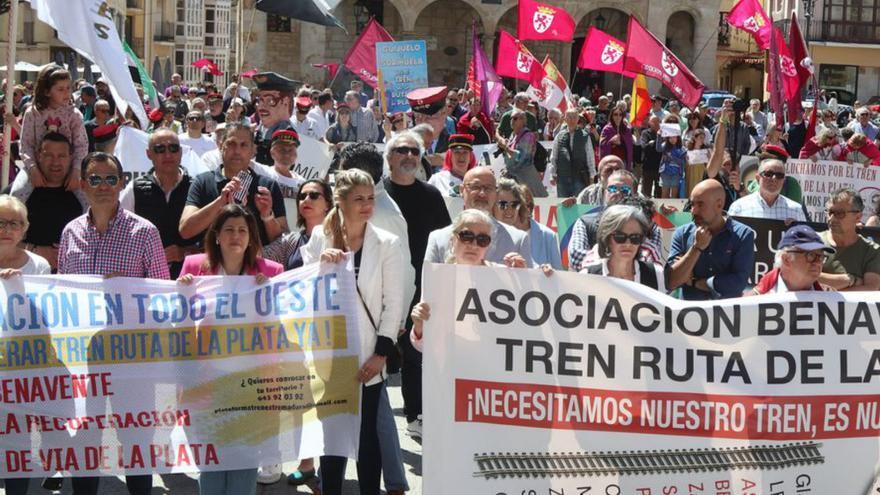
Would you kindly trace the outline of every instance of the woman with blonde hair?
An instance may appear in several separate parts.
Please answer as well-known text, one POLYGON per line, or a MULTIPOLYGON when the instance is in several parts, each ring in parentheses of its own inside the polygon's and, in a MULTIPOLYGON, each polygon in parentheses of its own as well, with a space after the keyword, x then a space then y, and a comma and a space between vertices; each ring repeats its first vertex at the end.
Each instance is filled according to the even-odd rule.
MULTIPOLYGON (((404 272, 402 250, 409 247, 402 245, 398 237, 374 226, 370 221, 375 207, 374 181, 370 175, 358 168, 337 173, 334 191, 334 204, 320 229, 315 229, 309 242, 302 250, 304 262, 339 263, 348 260, 353 261, 357 292, 356 302, 361 341, 360 369, 355 377, 362 385, 360 441, 357 466, 360 494, 365 495, 379 495, 382 463, 390 462, 380 455, 379 435, 377 425, 380 407, 389 409, 383 413, 391 414, 389 403, 383 399, 386 360, 392 352, 396 352, 395 345, 406 302, 400 282, 404 272)), ((345 457, 323 456, 321 460, 322 493, 329 495, 341 495, 346 463, 345 457)))

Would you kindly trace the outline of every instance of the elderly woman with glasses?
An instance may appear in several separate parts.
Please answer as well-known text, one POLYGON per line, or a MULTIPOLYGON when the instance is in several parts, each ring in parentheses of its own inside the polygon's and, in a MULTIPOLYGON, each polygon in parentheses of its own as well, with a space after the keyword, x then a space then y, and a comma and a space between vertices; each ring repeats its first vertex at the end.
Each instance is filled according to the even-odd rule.
POLYGON ((498 148, 503 154, 506 174, 527 185, 536 197, 544 197, 548 195, 534 164, 534 158, 536 151, 536 147, 541 145, 537 142, 536 134, 526 127, 526 113, 519 109, 515 108, 511 112, 510 122, 512 129, 510 138, 497 137, 498 148))
MULTIPOLYGON (((509 253, 504 259, 504 265, 487 261, 485 256, 493 242, 494 229, 493 222, 487 213, 476 209, 465 209, 453 220, 451 238, 446 263, 474 266, 507 266, 513 268, 523 268, 527 266, 525 261, 518 253, 509 253)), ((430 308, 427 302, 422 301, 415 305, 410 315, 413 321, 413 325, 410 337, 414 347, 421 352, 423 341, 423 325, 430 317, 430 308)))
POLYGON ((608 207, 602 214, 597 229, 597 248, 600 259, 584 267, 580 272, 623 279, 636 282, 664 293, 666 292, 665 273, 660 265, 643 261, 639 257, 643 244, 652 231, 652 225, 639 208, 627 205, 616 205, 608 207))

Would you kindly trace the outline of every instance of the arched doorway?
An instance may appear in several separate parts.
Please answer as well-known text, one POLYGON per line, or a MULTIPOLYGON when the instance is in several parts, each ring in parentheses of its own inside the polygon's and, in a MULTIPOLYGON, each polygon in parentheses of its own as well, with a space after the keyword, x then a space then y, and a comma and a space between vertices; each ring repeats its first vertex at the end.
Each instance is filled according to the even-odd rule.
POLYGON ((667 21, 666 37, 665 44, 682 62, 689 66, 693 65, 695 55, 694 46, 695 20, 690 13, 683 11, 679 11, 672 14, 667 21))
POLYGON ((415 23, 412 39, 424 39, 426 43, 426 52, 429 63, 429 85, 446 85, 452 87, 462 87, 465 83, 467 75, 467 65, 472 49, 472 25, 476 19, 478 32, 482 32, 482 21, 479 13, 470 5, 460 0, 439 0, 430 4, 419 13, 415 23))
POLYGON ((577 61, 584 43, 586 31, 592 26, 626 43, 629 14, 617 9, 604 7, 592 11, 581 19, 575 32, 582 35, 574 39, 571 62, 572 72, 569 80, 572 92, 591 99, 593 104, 596 104, 595 95, 599 93, 604 94, 608 92, 612 92, 619 97, 622 90, 629 90, 622 85, 627 82, 624 77, 616 73, 577 69, 577 61))

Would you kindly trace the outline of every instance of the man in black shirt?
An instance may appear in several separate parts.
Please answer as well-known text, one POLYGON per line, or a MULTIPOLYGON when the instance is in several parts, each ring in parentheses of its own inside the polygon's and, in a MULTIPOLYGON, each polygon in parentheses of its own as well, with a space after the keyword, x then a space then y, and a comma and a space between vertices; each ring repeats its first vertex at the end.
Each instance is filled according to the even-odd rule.
POLYGON ((121 194, 120 203, 122 207, 148 220, 158 228, 172 279, 176 279, 180 272, 185 255, 192 253, 199 238, 182 238, 178 227, 186 202, 191 182, 189 174, 180 166, 182 151, 177 134, 169 129, 159 129, 150 136, 146 153, 153 165, 150 171, 131 182, 121 194))
POLYGON ((287 230, 287 224, 282 194, 277 182, 269 178, 257 175, 249 165, 255 154, 254 134, 251 129, 239 123, 231 123, 226 125, 226 136, 221 150, 223 162, 218 170, 201 174, 192 181, 179 226, 180 235, 184 238, 201 237, 219 213, 221 208, 227 204, 235 202, 243 205, 258 219, 257 223, 262 244, 267 245, 287 230))
MULTIPOLYGON (((442 195, 435 187, 417 179, 415 175, 416 171, 421 165, 422 147, 418 136, 410 132, 404 132, 394 136, 386 145, 385 158, 390 170, 390 177, 384 178, 384 186, 390 196, 397 204, 407 224, 411 262, 415 270, 416 278, 416 290, 413 303, 420 301, 420 278, 429 236, 432 231, 446 227, 451 221, 442 195)), ((404 410, 408 423, 418 422, 421 414, 421 353, 413 349, 408 333, 398 339, 404 353, 404 361, 401 369, 402 389, 405 404, 404 410)))
POLYGON ((54 271, 57 267, 58 250, 61 234, 67 223, 83 214, 87 207, 87 200, 80 190, 73 192, 66 190, 65 183, 71 168, 72 145, 68 139, 60 133, 53 132, 45 135, 38 150, 37 165, 46 181, 44 186, 35 188, 25 203, 27 207, 29 227, 24 240, 25 248, 47 259, 54 271))

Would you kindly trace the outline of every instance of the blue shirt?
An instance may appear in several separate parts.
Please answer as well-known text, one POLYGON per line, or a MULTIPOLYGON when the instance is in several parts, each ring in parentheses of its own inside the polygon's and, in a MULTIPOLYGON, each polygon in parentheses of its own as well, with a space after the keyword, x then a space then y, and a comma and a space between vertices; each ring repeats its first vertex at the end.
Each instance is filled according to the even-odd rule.
MULTIPOLYGON (((682 285, 683 300, 704 300, 740 297, 745 289, 750 275, 754 269, 755 247, 755 233, 751 228, 728 217, 723 230, 713 236, 708 248, 702 253, 693 270, 693 278, 705 280, 712 292, 706 292, 689 285, 682 285)), ((678 227, 674 232, 666 268, 671 269, 676 259, 684 255, 693 244, 697 225, 692 223, 678 227)))
POLYGON ((563 270, 561 260, 560 249, 556 234, 549 228, 532 219, 530 222, 530 229, 529 234, 532 259, 537 267, 543 264, 550 264, 554 270, 563 270))

